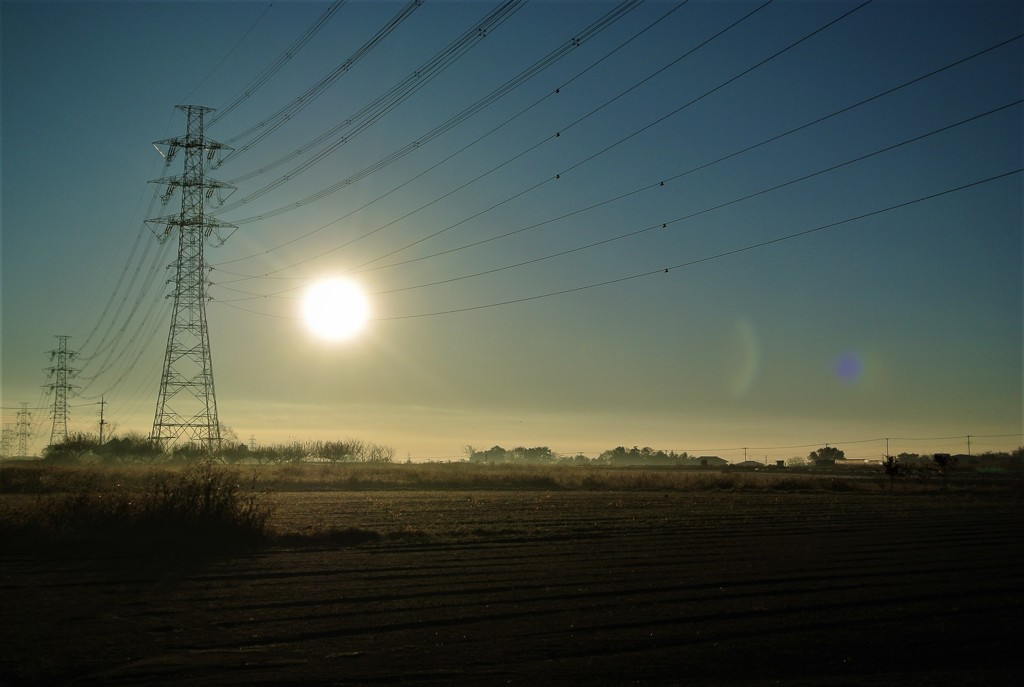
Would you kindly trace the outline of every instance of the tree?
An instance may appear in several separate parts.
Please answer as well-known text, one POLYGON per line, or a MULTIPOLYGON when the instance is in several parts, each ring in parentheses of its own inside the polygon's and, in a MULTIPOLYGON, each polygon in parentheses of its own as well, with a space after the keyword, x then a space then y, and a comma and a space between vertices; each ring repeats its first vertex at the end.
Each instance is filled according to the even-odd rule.
POLYGON ((395 454, 395 448, 371 443, 366 446, 366 455, 364 461, 372 463, 391 463, 395 454))
MULTIPOLYGON (((898 457, 890 455, 886 455, 882 463, 885 473, 889 476, 890 482, 890 491, 893 491, 893 483, 895 478, 903 474, 903 466, 898 457)), ((904 484, 904 490, 906 487, 904 482, 904 484)))
POLYGON ((231 444, 227 444, 222 441, 222 446, 220 454, 222 459, 228 463, 236 463, 243 462, 249 457, 249 449, 247 445, 243 443, 231 444))
POLYGON ((933 460, 939 470, 943 480, 943 491, 948 490, 948 471, 956 464, 956 458, 947 453, 937 453, 933 455, 933 460))
POLYGON ((159 442, 154 441, 144 434, 137 432, 129 432, 119 437, 114 436, 100 447, 100 455, 108 462, 117 462, 142 461, 149 462, 163 454, 159 442))
POLYGON ((83 432, 69 433, 64 440, 46 447, 43 454, 45 460, 53 462, 78 462, 84 454, 98 451, 100 445, 97 437, 83 432))
POLYGON ((559 464, 584 466, 588 465, 592 462, 588 457, 581 453, 574 456, 565 456, 558 459, 559 464))
POLYGON ((822 448, 811 452, 808 457, 809 461, 814 464, 829 463, 835 463, 835 461, 844 459, 845 455, 844 451, 827 445, 822 448))
POLYGON ((508 451, 500 446, 496 445, 491 448, 483 451, 475 451, 470 457, 470 462, 485 463, 504 463, 508 461, 508 451))
POLYGON ((316 456, 333 464, 339 462, 352 462, 365 460, 370 448, 360 440, 348 439, 350 440, 318 442, 314 452, 316 456))

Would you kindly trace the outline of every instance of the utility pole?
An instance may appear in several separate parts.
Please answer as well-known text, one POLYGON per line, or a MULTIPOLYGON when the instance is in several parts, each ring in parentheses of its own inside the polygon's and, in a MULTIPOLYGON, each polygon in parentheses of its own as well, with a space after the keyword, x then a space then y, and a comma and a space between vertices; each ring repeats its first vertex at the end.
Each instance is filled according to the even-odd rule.
POLYGON ((173 306, 151 438, 162 445, 180 440, 215 452, 221 446, 206 311, 209 281, 207 277, 209 269, 204 259, 204 244, 217 229, 232 226, 206 216, 204 202, 216 192, 234 187, 205 178, 204 165, 222 150, 231 150, 220 143, 207 139, 204 134, 204 116, 211 108, 193 105, 177 105, 187 116, 186 132, 183 137, 175 137, 153 143, 169 162, 179 150, 184 151, 183 174, 150 182, 166 185, 163 202, 168 202, 176 189, 181 189, 181 208, 179 213, 148 220, 150 224, 164 226, 160 241, 165 241, 177 230, 179 240, 174 275, 168 282, 173 284, 173 306), (166 154, 158 146, 166 147, 166 154))
POLYGON ((102 446, 104 442, 104 428, 106 424, 104 417, 104 412, 106 403, 102 394, 99 402, 100 408, 99 433, 99 445, 102 446))
POLYGON ((24 457, 28 455, 28 440, 31 433, 31 414, 28 408, 28 402, 21 402, 21 408, 18 412, 17 417, 18 457, 24 457))
POLYGON ((55 445, 67 439, 68 433, 67 427, 68 413, 67 397, 69 392, 73 387, 68 380, 76 371, 68 365, 78 353, 67 349, 67 340, 71 337, 66 335, 56 335, 58 339, 58 348, 49 351, 53 365, 46 369, 54 381, 43 386, 54 394, 54 402, 52 412, 53 421, 49 445, 55 445))

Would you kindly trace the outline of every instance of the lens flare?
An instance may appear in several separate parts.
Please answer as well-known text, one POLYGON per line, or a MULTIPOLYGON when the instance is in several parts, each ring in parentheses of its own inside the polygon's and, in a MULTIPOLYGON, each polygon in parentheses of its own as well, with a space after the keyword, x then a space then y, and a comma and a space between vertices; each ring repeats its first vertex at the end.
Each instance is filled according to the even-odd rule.
POLYGON ((863 361, 860 355, 854 352, 846 352, 839 356, 834 363, 834 371, 837 377, 843 382, 849 384, 856 383, 862 377, 864 370, 864 366, 863 361))

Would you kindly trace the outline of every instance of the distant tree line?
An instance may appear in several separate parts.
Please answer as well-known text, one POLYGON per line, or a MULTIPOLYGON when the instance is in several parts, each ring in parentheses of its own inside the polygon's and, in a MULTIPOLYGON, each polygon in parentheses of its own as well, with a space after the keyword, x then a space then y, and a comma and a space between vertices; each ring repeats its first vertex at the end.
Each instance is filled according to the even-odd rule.
POLYGON ((490 464, 541 464, 627 466, 659 466, 718 467, 728 464, 725 460, 715 456, 690 456, 687 452, 679 453, 672 451, 657 450, 650 447, 639 448, 635 446, 629 449, 622 446, 607 450, 593 459, 582 454, 562 455, 553 452, 549 447, 543 446, 529 448, 521 446, 510 449, 506 449, 497 445, 482 451, 468 444, 464 449, 468 462, 490 464))
MULTIPOLYGON (((727 461, 717 456, 696 456, 681 452, 659 450, 649 447, 618 447, 604 451, 595 458, 590 458, 582 454, 564 455, 556 453, 546 446, 530 447, 519 446, 509 449, 496 445, 488 449, 480 449, 468 444, 463 450, 469 462, 484 464, 510 464, 624 466, 662 466, 715 468, 730 465, 727 461)), ((953 455, 938 453, 925 455, 906 453, 888 457, 880 465, 889 476, 938 472, 944 477, 954 469, 1011 471, 1024 469, 1024 446, 1010 452, 986 453, 975 456, 953 455)), ((827 445, 809 453, 806 457, 797 456, 785 461, 788 467, 827 467, 846 460, 845 451, 836 447, 827 445)))
MULTIPOLYGON (((162 446, 140 432, 130 432, 101 441, 96 435, 82 432, 69 434, 65 440, 44 449, 43 458, 50 462, 152 463, 169 462, 190 462, 211 457, 229 463, 285 464, 311 463, 392 463, 396 454, 393 447, 355 439, 324 441, 296 441, 250 447, 240 441, 231 429, 223 426, 221 449, 211 452, 204 446, 185 444, 162 446)), ((560 455, 547 446, 504 448, 498 445, 482 450, 468 444, 464 449, 468 462, 487 464, 580 465, 623 467, 630 466, 723 467, 730 464, 718 456, 694 456, 684 452, 657 450, 650 447, 616 447, 591 458, 582 454, 560 455)), ((988 452, 971 456, 966 455, 902 453, 882 458, 881 467, 890 478, 939 473, 944 479, 954 470, 971 471, 1015 472, 1024 470, 1024 445, 1010 452, 988 452)), ((826 446, 809 453, 807 457, 794 457, 785 462, 791 467, 832 465, 845 459, 844 451, 835 447, 826 446)))
POLYGON ((392 463, 396 451, 391 447, 355 439, 335 441, 296 441, 288 443, 259 446, 251 449, 244 444, 239 444, 235 451, 225 452, 224 458, 233 462, 240 461, 275 464, 312 462, 331 463, 392 463))
POLYGON ((396 451, 391 447, 355 439, 336 441, 297 441, 251 447, 239 442, 233 432, 227 429, 221 433, 223 437, 220 450, 211 451, 205 446, 193 444, 179 444, 164 446, 140 433, 129 433, 100 442, 98 436, 87 433, 71 433, 65 440, 44 449, 42 458, 50 462, 76 462, 89 461, 114 464, 125 463, 145 463, 188 462, 208 458, 218 459, 230 463, 289 464, 308 462, 335 463, 391 463, 396 451))
POLYGON ((528 448, 520 446, 509 450, 497 445, 485 450, 478 450, 472 446, 466 446, 464 450, 469 461, 473 463, 502 464, 554 464, 562 461, 549 447, 544 446, 528 448))
POLYGON ((1011 472, 1024 470, 1024 445, 1009 452, 986 452, 974 455, 939 453, 930 454, 900 453, 895 456, 886 456, 883 463, 887 473, 891 476, 921 475, 930 472, 938 472, 944 479, 951 471, 1011 472))

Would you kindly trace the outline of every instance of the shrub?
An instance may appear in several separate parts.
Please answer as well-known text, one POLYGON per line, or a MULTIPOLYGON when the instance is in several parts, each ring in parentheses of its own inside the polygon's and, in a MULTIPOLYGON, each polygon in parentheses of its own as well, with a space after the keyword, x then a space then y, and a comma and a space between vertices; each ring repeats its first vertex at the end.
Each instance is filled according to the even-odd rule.
POLYGON ((177 473, 152 473, 145 488, 123 487, 100 479, 100 473, 81 473, 76 483, 63 492, 39 495, 31 506, 21 509, 7 508, 0 519, 0 533, 16 548, 56 550, 67 546, 113 548, 150 552, 157 550, 180 552, 231 549, 257 542, 265 538, 272 507, 265 494, 255 491, 255 479, 243 490, 239 471, 206 461, 188 467, 177 473))

